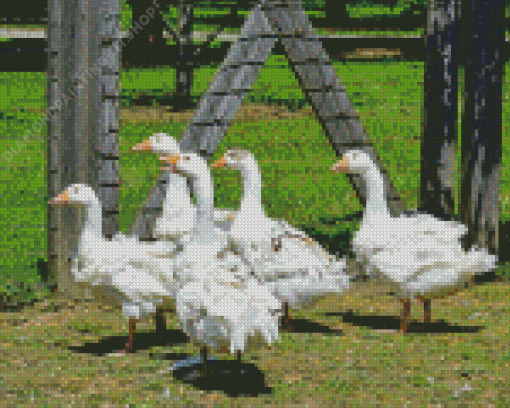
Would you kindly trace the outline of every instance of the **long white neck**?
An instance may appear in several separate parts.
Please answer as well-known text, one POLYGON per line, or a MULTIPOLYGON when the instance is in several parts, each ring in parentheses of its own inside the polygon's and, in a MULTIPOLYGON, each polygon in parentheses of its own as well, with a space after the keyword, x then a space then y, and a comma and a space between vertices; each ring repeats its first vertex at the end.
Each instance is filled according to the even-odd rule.
POLYGON ((366 198, 365 219, 370 219, 373 217, 390 216, 390 214, 387 206, 386 193, 384 186, 383 178, 381 174, 375 166, 371 166, 367 171, 364 177, 366 184, 366 198))
POLYGON ((202 171, 193 180, 193 191, 197 202, 195 220, 192 232, 192 237, 196 240, 209 239, 216 234, 216 229, 214 226, 214 190, 211 177, 209 171, 202 171))
POLYGON ((244 214, 249 214, 252 216, 265 216, 264 209, 263 211, 261 194, 262 188, 262 180, 260 171, 256 163, 250 163, 241 171, 242 179, 243 177, 244 193, 241 202, 240 212, 244 214))
POLYGON ((184 205, 189 206, 191 202, 190 198, 190 194, 188 189, 187 182, 185 178, 179 175, 174 173, 170 173, 169 180, 169 184, 167 189, 167 193, 163 205, 163 213, 169 214, 173 214, 174 210, 178 209, 184 205))
POLYGON ((82 228, 82 236, 92 237, 96 239, 102 239, 102 209, 100 204, 98 201, 93 204, 88 204, 85 208, 85 217, 84 224, 82 228))

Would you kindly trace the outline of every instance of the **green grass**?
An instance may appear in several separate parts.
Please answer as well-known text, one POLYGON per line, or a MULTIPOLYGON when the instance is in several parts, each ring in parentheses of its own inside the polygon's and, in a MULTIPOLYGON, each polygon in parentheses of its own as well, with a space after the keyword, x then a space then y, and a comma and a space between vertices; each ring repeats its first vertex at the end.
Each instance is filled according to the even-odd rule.
POLYGON ((122 30, 124 31, 129 30, 132 26, 132 8, 131 4, 126 4, 126 0, 122 0, 122 9, 121 16, 122 30))
POLYGON ((418 2, 411 2, 407 0, 399 0, 396 5, 393 6, 381 4, 374 4, 368 1, 358 2, 355 4, 347 4, 346 9, 350 18, 363 19, 370 18, 379 18, 382 16, 398 17, 404 12, 410 9, 412 4, 418 2))
MULTIPOLYGON (((297 110, 291 118, 269 118, 262 120, 235 120, 218 149, 215 158, 231 146, 238 146, 251 150, 260 162, 265 187, 263 193, 264 204, 269 215, 284 218, 295 225, 332 236, 343 232, 352 233, 358 227, 353 220, 331 226, 323 224, 322 219, 342 218, 362 209, 351 187, 343 175, 332 176, 327 170, 336 157, 316 119, 302 112, 306 110, 297 110)), ((0 73, 0 80, 0 130, 3 137, 0 141, 0 168, 0 205, 3 216, 0 222, 5 233, 0 236, 0 272, 20 280, 37 280, 35 265, 38 258, 45 258, 45 224, 46 204, 45 143, 46 125, 24 137, 41 116, 46 106, 45 98, 46 78, 45 73, 0 73)), ((334 63, 335 68, 361 118, 366 131, 374 141, 383 162, 407 207, 416 209, 419 189, 420 121, 423 103, 423 64, 412 62, 360 62, 334 63)), ((155 156, 130 153, 130 147, 155 132, 165 132, 175 135, 181 135, 187 123, 181 121, 153 122, 122 120, 120 135, 120 176, 123 181, 120 194, 120 226, 125 232, 129 227, 159 173, 155 156)), ((271 56, 246 99, 246 109, 256 109, 257 104, 281 100, 294 104, 304 103, 304 96, 295 77, 282 56, 271 56)), ((121 75, 123 93, 133 95, 144 92, 149 95, 171 92, 175 85, 175 75, 172 69, 124 70, 121 75)), ((237 207, 240 201, 240 176, 233 171, 219 170, 213 173, 217 180, 216 199, 218 207, 237 207)), ((510 170, 508 131, 504 125, 503 158, 500 199, 502 221, 510 218, 510 180, 505 176, 510 170)), ((201 95, 215 76, 215 69, 207 67, 196 71, 193 94, 201 95)), ((505 103, 509 96, 508 80, 504 81, 505 103)), ((504 123, 508 123, 508 114, 505 108, 504 123)))
MULTIPOLYGON (((0 289, 0 294, 11 302, 27 304, 18 313, 0 313, 0 405, 12 406, 113 406, 130 404, 141 407, 184 406, 256 407, 261 406, 410 406, 507 406, 510 353, 508 347, 509 308, 508 283, 477 286, 446 299, 433 302, 433 318, 459 326, 481 326, 480 332, 404 334, 373 329, 368 325, 357 326, 325 313, 352 311, 357 316, 399 316, 400 304, 380 287, 355 289, 341 297, 330 296, 308 310, 292 310, 294 317, 312 320, 343 332, 339 338, 311 333, 283 334, 274 347, 248 351, 242 358, 260 368, 273 392, 267 396, 233 398, 220 391, 206 392, 177 380, 167 371, 169 353, 199 354, 196 344, 162 345, 121 357, 74 353, 67 347, 97 342, 109 336, 127 336, 127 324, 120 311, 93 301, 67 301, 32 282, 22 287, 15 282, 38 279, 34 263, 45 254, 46 175, 45 170, 45 126, 28 137, 24 137, 42 115, 46 74, 4 73, 0 75, 3 98, 0 103, 0 159, 1 261, 3 276, 9 276, 0 289)), ((302 111, 290 118, 236 119, 216 152, 214 159, 232 145, 251 149, 261 164, 265 187, 262 198, 269 215, 285 218, 295 225, 313 226, 326 233, 357 228, 353 221, 326 228, 319 218, 345 216, 362 209, 345 177, 330 175, 327 169, 336 158, 316 120, 302 111)), ((420 115, 423 104, 423 65, 416 63, 337 63, 334 65, 407 207, 416 208, 418 197, 420 115)), ((159 130, 180 136, 187 123, 180 121, 161 122, 122 120, 120 133, 121 227, 126 231, 159 172, 154 156, 130 153, 130 146, 159 130)), ((248 109, 260 109, 260 102, 275 99, 302 100, 302 93, 286 64, 276 56, 264 68, 249 97, 248 109)), ((168 70, 123 71, 122 86, 153 94, 154 89, 172 89, 175 74, 168 70)), ((240 201, 239 175, 235 171, 218 170, 213 173, 218 186, 215 192, 218 207, 236 207, 240 201)), ((510 182, 504 175, 501 180, 501 218, 508 221, 510 182)), ((198 71, 194 93, 203 92, 215 74, 212 68, 198 71)), ((508 129, 504 125, 503 175, 509 174, 508 129)), ((139 326, 140 333, 153 329, 151 320, 143 320, 139 326)), ((422 320, 421 310, 414 305, 411 318, 422 320)), ((177 328, 177 320, 169 315, 168 328, 177 328)), ((505 102, 509 97, 508 84, 505 80, 505 102)), ((212 352, 221 359, 233 358, 212 352)), ((509 122, 506 108, 504 124, 509 122)), ((500 268, 507 274, 509 265, 500 268)))

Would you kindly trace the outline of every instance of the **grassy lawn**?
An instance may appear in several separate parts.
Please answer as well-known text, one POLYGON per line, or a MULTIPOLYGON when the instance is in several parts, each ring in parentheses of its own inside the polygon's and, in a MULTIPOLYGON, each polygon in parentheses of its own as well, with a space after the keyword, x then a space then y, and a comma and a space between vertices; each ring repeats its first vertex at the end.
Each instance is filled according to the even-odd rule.
MULTIPOLYGON (((246 353, 243 360, 263 371, 271 395, 233 398, 223 391, 208 392, 175 379, 167 370, 174 353, 199 354, 194 344, 162 344, 122 357, 96 355, 71 351, 67 347, 96 342, 109 336, 125 336, 128 330, 120 311, 93 301, 70 302, 33 285, 30 292, 6 280, 3 291, 18 299, 43 299, 15 313, 0 313, 1 330, 0 365, 0 402, 7 404, 110 406, 123 404, 189 406, 282 406, 339 406, 426 406, 431 403, 446 406, 503 406, 509 400, 508 299, 508 283, 480 285, 433 304, 433 318, 467 330, 454 333, 435 323, 430 330, 402 335, 392 330, 400 313, 400 304, 381 287, 358 286, 341 297, 328 297, 309 310, 292 310, 294 315, 343 331, 340 336, 317 333, 283 333, 279 343, 246 353), (379 321, 388 321, 389 331, 374 326, 379 321), (353 315, 337 316, 351 310, 353 315)), ((273 56, 263 69, 245 103, 214 156, 213 161, 232 145, 252 150, 262 167, 264 185, 263 198, 268 215, 326 234, 353 233, 358 226, 354 220, 325 225, 324 219, 345 219, 362 208, 346 178, 326 171, 336 157, 309 106, 290 111, 273 103, 276 98, 297 104, 305 99, 283 57, 273 56)), ((46 125, 25 140, 21 138, 44 113, 46 78, 45 73, 0 73, 0 160, 0 230, 0 274, 14 281, 38 281, 36 262, 45 255, 46 184, 45 179, 46 125)), ((334 65, 407 208, 416 208, 419 188, 420 120, 423 103, 423 64, 399 62, 336 63, 334 65)), ((128 230, 158 174, 158 164, 152 155, 130 154, 130 147, 155 132, 181 135, 190 116, 185 114, 170 114, 158 107, 134 108, 127 104, 121 111, 120 148, 121 175, 120 220, 122 230, 128 230)), ((171 93, 176 82, 173 70, 124 70, 121 78, 124 95, 171 93)), ((215 198, 219 207, 237 207, 240 202, 239 173, 220 169, 213 173, 217 183, 215 198)), ((510 179, 501 177, 500 214, 502 222, 510 219, 510 179)), ((503 175, 510 174, 508 111, 504 110, 503 175)), ((194 93, 204 93, 216 70, 205 67, 197 72, 194 93)), ((152 329, 151 320, 140 325, 141 332, 152 329)), ((177 328, 177 321, 169 315, 168 328, 177 328)), ((421 320, 420 307, 413 308, 413 318, 421 320)), ((508 80, 504 83, 505 105, 509 95, 508 80)), ((212 353, 223 360, 234 358, 212 353)))
MULTIPOLYGON (((510 351, 507 342, 510 324, 508 296, 509 283, 476 286, 444 300, 433 302, 433 318, 456 326, 450 327, 435 321, 422 333, 418 323, 411 323, 414 332, 404 335, 380 326, 383 321, 393 328, 398 326, 400 303, 386 294, 382 286, 370 287, 367 283, 360 287, 355 287, 342 297, 330 296, 318 303, 312 310, 293 310, 295 318, 313 320, 341 332, 337 335, 318 333, 281 333, 280 341, 271 346, 250 350, 242 356, 246 370, 261 370, 270 393, 253 396, 231 396, 226 390, 231 383, 212 389, 189 384, 177 379, 169 368, 178 355, 199 356, 199 348, 191 343, 172 343, 170 335, 164 338, 147 333, 154 328, 148 319, 139 325, 141 336, 153 345, 126 356, 95 355, 82 349, 75 351, 68 348, 107 341, 112 335, 119 345, 126 341, 127 325, 119 310, 91 301, 76 302, 63 300, 54 295, 16 313, 0 313, 0 403, 4 406, 123 406, 128 403, 143 407, 176 406, 240 407, 277 406, 370 406, 401 407, 436 406, 457 407, 464 406, 505 407, 510 397, 509 378, 510 351), (351 310, 353 318, 337 316, 351 310)), ((169 314, 168 334, 177 330, 176 320, 169 314)), ((212 356, 227 364, 233 357, 212 352, 212 356)), ((416 306, 412 318, 422 319, 421 310, 416 306)))
MULTIPOLYGON (((213 159, 233 145, 252 150, 260 163, 265 187, 263 195, 266 210, 272 216, 285 218, 294 225, 331 237, 341 234, 349 237, 358 226, 348 217, 362 208, 345 176, 329 174, 327 170, 336 157, 309 106, 291 111, 276 105, 275 100, 286 101, 290 106, 304 103, 304 95, 282 56, 273 56, 264 68, 236 119, 220 145, 213 159), (348 220, 334 224, 324 222, 333 219, 348 220), (278 79, 276 88, 274 78, 278 79)), ((0 237, 1 256, 0 273, 16 277, 18 281, 37 280, 35 265, 45 254, 45 221, 46 201, 45 178, 45 125, 26 138, 22 138, 45 110, 45 73, 40 73, 0 74, 0 89, 4 98, 0 99, 0 149, 4 152, 0 156, 0 208, 4 216, 0 221, 4 233, 0 237), (31 87, 22 87, 25 82, 33 83, 31 87)), ((416 208, 419 188, 420 120, 423 101, 423 65, 416 63, 392 62, 335 63, 336 69, 360 114, 367 132, 375 142, 382 160, 408 208, 416 208)), ((121 114, 120 144, 121 166, 120 228, 124 231, 129 228, 158 174, 158 165, 155 156, 130 154, 130 146, 155 132, 166 132, 180 137, 190 115, 171 115, 159 108, 134 108, 126 101, 121 114)), ((162 96, 174 88, 175 76, 172 70, 123 70, 122 75, 122 91, 125 95, 145 92, 149 95, 162 96)), ((219 184, 215 194, 218 207, 237 207, 240 202, 240 176, 236 171, 220 170, 213 173, 219 184)), ((509 221, 510 180, 504 175, 501 179, 500 208, 501 221, 509 221)), ((204 68, 197 71, 194 92, 198 95, 205 91, 215 72, 213 68, 204 68)), ((510 173, 508 129, 504 124, 503 161, 502 175, 510 173)), ((509 95, 507 80, 505 85, 505 102, 509 95)))

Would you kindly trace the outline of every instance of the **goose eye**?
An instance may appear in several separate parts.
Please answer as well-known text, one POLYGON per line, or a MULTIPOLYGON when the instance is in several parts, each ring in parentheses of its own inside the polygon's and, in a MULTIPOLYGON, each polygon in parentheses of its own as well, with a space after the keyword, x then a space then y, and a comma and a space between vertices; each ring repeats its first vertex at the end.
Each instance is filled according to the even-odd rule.
POLYGON ((190 159, 190 157, 188 156, 184 156, 184 158, 183 159, 187 161, 191 160, 190 159))

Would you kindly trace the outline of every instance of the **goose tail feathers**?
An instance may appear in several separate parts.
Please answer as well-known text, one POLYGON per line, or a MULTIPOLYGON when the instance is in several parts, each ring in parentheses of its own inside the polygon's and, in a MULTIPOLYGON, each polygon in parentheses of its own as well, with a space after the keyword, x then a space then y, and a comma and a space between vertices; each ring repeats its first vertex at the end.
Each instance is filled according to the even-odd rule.
POLYGON ((480 248, 475 244, 468 252, 468 267, 469 271, 473 271, 474 273, 479 274, 493 271, 497 266, 497 256, 489 254, 487 248, 480 248))

